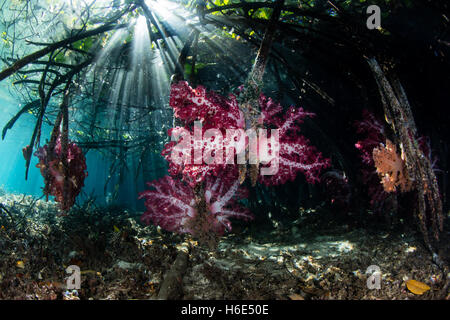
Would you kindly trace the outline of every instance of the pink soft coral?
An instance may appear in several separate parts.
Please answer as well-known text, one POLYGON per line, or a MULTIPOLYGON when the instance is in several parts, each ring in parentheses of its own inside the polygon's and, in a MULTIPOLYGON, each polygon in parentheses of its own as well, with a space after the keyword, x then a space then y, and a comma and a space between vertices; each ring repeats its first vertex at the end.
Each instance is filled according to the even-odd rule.
POLYGON ((58 137, 52 153, 49 150, 49 145, 40 148, 34 153, 39 159, 39 163, 35 166, 41 169, 41 173, 44 178, 45 182, 44 192, 47 197, 51 195, 55 197, 55 201, 59 202, 61 210, 66 211, 70 209, 74 204, 76 198, 84 185, 84 180, 88 174, 87 171, 86 160, 82 151, 75 143, 69 142, 68 147, 67 161, 68 169, 68 180, 66 193, 64 195, 64 188, 65 174, 64 170, 61 137, 58 137))
POLYGON ((374 115, 367 110, 363 110, 363 120, 355 122, 355 126, 358 134, 364 135, 364 139, 357 142, 355 146, 361 153, 362 162, 372 167, 374 166, 374 162, 372 154, 373 153, 373 149, 383 144, 386 140, 385 132, 383 124, 378 121, 374 115))
MULTIPOLYGON (((202 124, 202 134, 209 129, 219 130, 223 139, 219 142, 224 145, 220 150, 222 159, 226 159, 226 152, 234 142, 230 139, 226 139, 226 130, 232 129, 236 130, 245 129, 244 113, 239 109, 236 97, 231 93, 227 99, 213 92, 207 93, 203 86, 193 90, 186 82, 181 82, 172 86, 171 97, 171 105, 177 117, 185 122, 186 127, 177 127, 169 130, 169 135, 179 137, 178 142, 172 141, 165 146, 162 154, 169 163, 169 172, 173 175, 181 174, 192 185, 202 182, 208 175, 216 175, 229 162, 224 160, 221 164, 205 164, 199 156, 195 156, 192 148, 195 143, 193 122, 199 120, 202 124), (176 161, 171 157, 173 153, 184 160, 176 161)), ((268 168, 276 162, 277 171, 270 175, 260 175, 259 181, 267 185, 278 185, 295 180, 299 171, 304 174, 308 182, 313 183, 319 181, 319 175, 322 170, 330 166, 330 160, 322 157, 315 147, 311 146, 308 140, 300 134, 300 127, 304 118, 314 116, 314 114, 306 112, 301 108, 290 107, 285 113, 282 106, 261 94, 259 101, 261 112, 259 120, 259 126, 264 129, 279 129, 279 144, 272 143, 271 134, 261 139, 263 148, 258 151, 260 160, 266 160, 261 168, 268 168)), ((218 142, 217 138, 201 147, 202 153, 209 148, 217 149, 214 144, 218 142)), ((249 142, 247 138, 243 147, 247 147, 249 142)))
POLYGON ((212 91, 208 93, 205 88, 200 86, 195 89, 191 88, 185 80, 171 86, 170 105, 175 110, 175 117, 185 122, 187 126, 197 120, 201 121, 203 125, 206 129, 213 128, 244 128, 244 116, 239 107, 236 97, 231 94, 226 98, 212 91))
POLYGON ((360 152, 360 156, 363 163, 361 171, 362 175, 362 179, 367 189, 370 199, 370 204, 376 211, 381 210, 384 202, 385 202, 389 195, 383 188, 376 170, 373 155, 373 150, 381 145, 383 145, 386 140, 384 125, 371 113, 367 110, 363 110, 363 120, 355 122, 355 126, 358 134, 362 135, 364 138, 356 143, 355 146, 360 152))
MULTIPOLYGON (((208 92, 201 86, 195 89, 191 88, 185 81, 172 85, 170 105, 174 110, 175 116, 183 122, 184 127, 176 127, 169 130, 169 135, 174 139, 164 147, 162 154, 169 163, 169 172, 173 177, 166 177, 148 185, 154 189, 140 194, 140 199, 145 198, 146 211, 143 216, 143 221, 147 223, 151 222, 169 231, 180 233, 189 233, 202 236, 209 233, 220 234, 231 229, 230 217, 251 219, 252 215, 236 202, 236 196, 245 197, 245 191, 240 185, 237 155, 241 158, 246 148, 250 148, 250 138, 243 133, 252 126, 262 129, 279 129, 279 141, 274 140, 272 135, 259 136, 260 143, 256 151, 259 155, 261 171, 271 167, 277 160, 277 171, 270 176, 260 175, 260 182, 269 185, 278 185, 294 179, 301 171, 309 182, 319 181, 319 172, 330 164, 330 160, 324 158, 300 133, 300 125, 305 117, 314 115, 292 107, 285 113, 280 105, 262 95, 259 100, 261 115, 254 117, 257 123, 252 123, 251 117, 242 111, 235 96, 231 94, 226 98, 212 92, 208 92), (221 159, 222 161, 205 162, 205 155, 211 159, 221 159), (206 133, 212 134, 205 138, 206 133)), ((244 112, 250 112, 246 107, 244 112)))
MULTIPOLYGON (((220 134, 211 138, 205 146, 201 140, 196 141, 194 134, 188 128, 176 127, 169 130, 169 135, 178 139, 177 141, 173 141, 166 144, 162 152, 162 156, 169 162, 169 172, 173 177, 181 174, 185 181, 193 187, 205 180, 206 176, 216 175, 225 168, 226 164, 222 152, 220 161, 207 164, 204 161, 204 155, 208 152, 223 151, 224 147, 224 142, 226 142, 223 138, 224 134, 220 130, 220 134), (194 147, 201 151, 200 153, 194 151, 194 147)), ((203 127, 199 130, 203 137, 207 129, 203 127)))
POLYGON ((166 176, 147 185, 155 190, 141 192, 138 199, 145 199, 145 205, 147 209, 142 217, 142 221, 148 224, 152 222, 156 225, 161 226, 164 230, 180 233, 185 233, 190 231, 186 226, 188 220, 193 218, 195 214, 195 202, 193 190, 187 185, 180 180, 171 178, 170 176, 166 176))
POLYGON ((240 129, 244 128, 244 116, 239 107, 236 97, 230 93, 228 98, 223 97, 212 91, 208 93, 205 88, 200 86, 195 89, 191 88, 186 81, 182 81, 172 85, 170 99, 170 105, 174 110, 176 117, 184 122, 185 127, 176 127, 169 130, 168 134, 173 138, 175 137, 177 141, 172 141, 165 146, 162 154, 169 163, 169 173, 174 176, 181 174, 192 187, 201 182, 209 175, 217 175, 220 171, 224 169, 225 161, 224 153, 221 154, 223 161, 216 163, 205 164, 203 160, 203 154, 208 151, 215 152, 207 149, 217 149, 215 143, 221 143, 221 151, 227 148, 226 129, 240 129), (196 147, 201 151, 200 155, 194 152, 195 145, 204 142, 196 140, 194 135, 195 121, 201 122, 201 128, 198 129, 201 134, 200 140, 208 129, 213 129, 217 130, 221 133, 207 144, 196 147), (173 157, 174 153, 179 158, 176 162, 173 157))
MULTIPOLYGON (((196 227, 192 222, 197 218, 198 210, 193 190, 190 186, 180 180, 176 180, 169 176, 166 176, 155 182, 147 184, 155 190, 144 191, 140 195, 139 199, 145 199, 145 203, 147 210, 142 217, 142 220, 148 224, 152 222, 166 230, 178 233, 185 233, 198 234, 199 230, 195 229, 196 227)), ((207 223, 202 224, 203 227, 208 229, 199 231, 203 233, 212 232, 219 235, 223 234, 225 230, 230 231, 231 225, 230 218, 251 219, 253 218, 249 211, 238 204, 237 200, 244 197, 246 193, 244 189, 240 187, 238 180, 235 173, 225 172, 217 177, 208 177, 205 181, 204 197, 206 201, 206 209, 207 213, 206 217, 207 223)))
MULTIPOLYGON (((330 166, 330 160, 322 157, 322 154, 313 146, 311 146, 309 140, 300 134, 300 126, 305 118, 314 116, 314 114, 306 112, 301 108, 290 107, 287 112, 283 112, 281 106, 274 103, 271 99, 267 99, 262 95, 260 99, 260 105, 263 117, 262 122, 268 127, 273 127, 279 129, 279 165, 278 172, 273 175, 260 175, 259 181, 267 185, 280 185, 289 181, 294 181, 299 171, 302 172, 309 183, 314 183, 319 181, 319 176, 322 170, 330 166)), ((270 166, 270 163, 263 166, 265 167, 270 166)))

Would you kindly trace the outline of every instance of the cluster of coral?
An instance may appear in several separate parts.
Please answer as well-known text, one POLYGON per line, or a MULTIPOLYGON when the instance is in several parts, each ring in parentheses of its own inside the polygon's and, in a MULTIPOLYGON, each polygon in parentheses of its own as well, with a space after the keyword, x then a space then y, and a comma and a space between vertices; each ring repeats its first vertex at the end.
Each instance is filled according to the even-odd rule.
MULTIPOLYGON (((384 125, 373 114, 366 110, 363 110, 363 120, 355 122, 356 131, 364 138, 356 143, 355 146, 360 152, 360 156, 363 164, 362 170, 362 178, 368 189, 368 194, 370 197, 372 206, 375 210, 379 210, 388 197, 390 193, 400 192, 402 193, 412 190, 413 182, 408 174, 402 154, 398 151, 396 146, 387 136, 384 125)), ((416 138, 421 150, 434 166, 436 161, 432 159, 431 149, 429 140, 425 137, 416 138)))
POLYGON ((383 145, 386 139, 384 126, 382 124, 373 114, 366 110, 363 110, 363 120, 355 122, 356 132, 365 138, 356 143, 355 146, 360 152, 360 156, 363 164, 361 171, 363 181, 367 187, 371 205, 376 211, 381 210, 381 207, 389 195, 380 183, 379 177, 377 173, 373 156, 373 151, 377 148, 383 145))
POLYGON ((87 169, 85 156, 82 151, 75 143, 71 142, 67 143, 67 156, 64 155, 61 140, 61 136, 59 136, 53 148, 48 144, 38 149, 34 155, 39 158, 39 162, 36 166, 40 169, 45 182, 44 193, 47 197, 50 195, 55 197, 55 201, 58 202, 61 210, 66 211, 70 209, 74 204, 76 199, 84 185, 84 181, 87 176, 87 169))
MULTIPOLYGON (((146 211, 141 219, 148 223, 152 222, 167 230, 182 233, 190 233, 197 236, 208 233, 221 234, 226 230, 231 230, 230 218, 252 219, 252 214, 237 201, 245 197, 246 191, 243 186, 242 171, 243 166, 236 161, 237 154, 233 153, 233 158, 218 164, 214 162, 210 164, 198 160, 194 150, 195 143, 200 143, 195 139, 196 121, 201 123, 201 133, 209 129, 219 130, 217 136, 226 136, 226 130, 237 129, 248 130, 247 116, 238 103, 238 98, 231 94, 226 98, 212 91, 208 92, 201 86, 195 89, 191 88, 188 83, 183 81, 172 85, 170 103, 176 118, 184 125, 170 129, 168 134, 179 139, 166 144, 162 154, 169 163, 169 175, 148 185, 154 189, 140 193, 140 198, 145 198, 146 211), (174 161, 174 152, 178 159, 183 161, 174 161)), ((320 172, 330 165, 330 160, 323 157, 299 131, 303 119, 314 114, 305 112, 302 108, 291 107, 286 111, 278 104, 261 94, 259 101, 260 114, 257 122, 260 129, 278 129, 277 159, 273 158, 275 147, 269 139, 266 144, 268 150, 264 150, 265 154, 271 155, 268 160, 253 166, 258 174, 257 181, 268 186, 280 185, 295 179, 298 173, 302 172, 310 184, 319 181, 320 172), (278 171, 272 175, 260 175, 259 170, 272 165, 272 161, 278 161, 278 171)), ((215 143, 218 137, 212 136, 208 144, 200 139, 202 154, 210 152, 213 147, 215 152, 223 153, 224 158, 228 156, 227 149, 235 146, 236 136, 229 136, 221 142, 219 150, 215 143)), ((249 141, 247 136, 243 148, 249 149, 249 141)), ((256 150, 260 155, 263 150, 256 150)))

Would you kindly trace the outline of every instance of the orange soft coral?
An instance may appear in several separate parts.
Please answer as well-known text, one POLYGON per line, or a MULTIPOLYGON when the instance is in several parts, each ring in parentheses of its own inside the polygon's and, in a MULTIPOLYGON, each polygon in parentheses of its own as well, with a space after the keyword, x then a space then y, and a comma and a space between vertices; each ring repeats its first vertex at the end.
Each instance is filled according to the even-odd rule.
POLYGON ((412 184, 408 176, 404 162, 398 154, 395 146, 388 138, 385 147, 383 146, 378 147, 373 150, 373 159, 385 191, 388 192, 394 192, 399 188, 401 192, 405 192, 411 190, 412 184))

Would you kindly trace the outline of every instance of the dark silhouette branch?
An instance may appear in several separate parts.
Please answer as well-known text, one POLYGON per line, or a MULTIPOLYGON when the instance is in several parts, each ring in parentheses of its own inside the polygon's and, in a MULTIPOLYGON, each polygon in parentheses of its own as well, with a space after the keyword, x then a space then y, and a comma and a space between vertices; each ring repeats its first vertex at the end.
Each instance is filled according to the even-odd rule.
POLYGON ((31 110, 38 108, 40 105, 41 100, 35 100, 27 104, 5 125, 2 131, 2 139, 3 141, 5 137, 8 130, 12 128, 18 119, 24 114, 31 110))
POLYGON ((0 81, 1 81, 15 73, 27 65, 39 59, 56 50, 71 44, 80 40, 113 30, 127 27, 128 25, 124 24, 118 25, 105 25, 95 29, 78 34, 55 43, 48 46, 25 57, 21 59, 16 61, 13 65, 3 70, 0 74, 0 81))

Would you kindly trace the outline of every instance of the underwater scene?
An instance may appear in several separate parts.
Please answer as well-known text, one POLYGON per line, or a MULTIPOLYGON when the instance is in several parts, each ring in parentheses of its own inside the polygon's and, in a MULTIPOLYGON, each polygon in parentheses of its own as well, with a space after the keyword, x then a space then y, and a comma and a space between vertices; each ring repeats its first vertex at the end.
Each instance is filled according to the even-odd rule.
MULTIPOLYGON (((0 0, 0 300, 450 300, 449 128, 450 76, 450 4, 444 1, 341 0, 0 0)), ((201 314, 189 304, 188 314, 201 314)))

